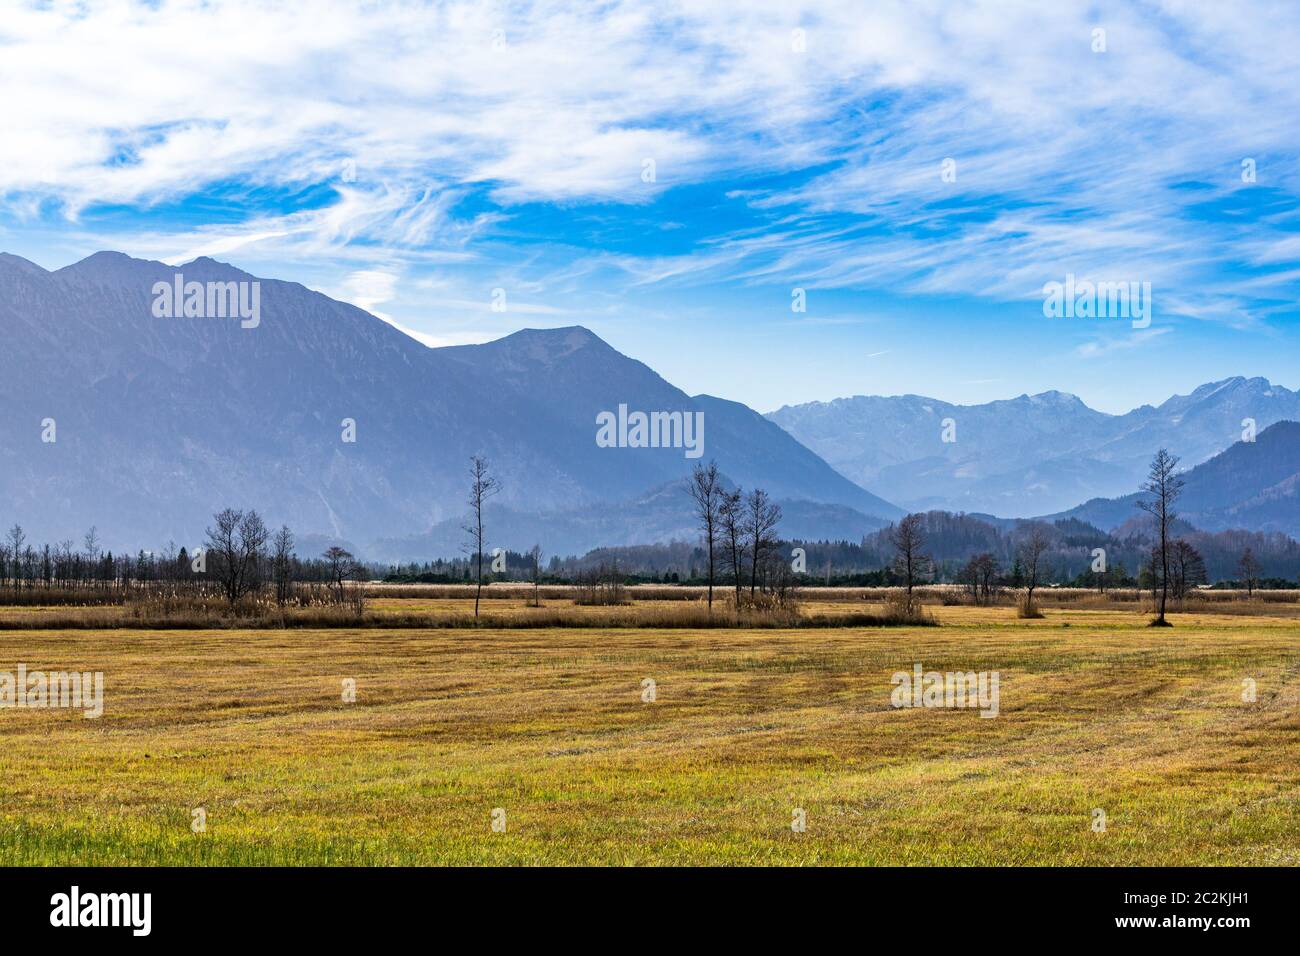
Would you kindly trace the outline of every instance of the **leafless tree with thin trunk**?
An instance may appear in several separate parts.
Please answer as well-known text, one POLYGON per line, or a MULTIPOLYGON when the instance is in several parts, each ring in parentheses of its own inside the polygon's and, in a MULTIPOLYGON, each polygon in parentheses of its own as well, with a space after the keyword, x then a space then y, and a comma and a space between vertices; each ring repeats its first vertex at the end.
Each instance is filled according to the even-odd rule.
POLYGON ((96 526, 91 526, 83 538, 83 542, 88 580, 94 580, 94 568, 99 558, 100 550, 99 539, 96 526))
POLYGON ((896 553, 895 568, 904 578, 907 610, 909 614, 914 610, 913 591, 917 578, 929 565, 929 559, 923 552, 924 545, 923 514, 913 513, 907 515, 889 529, 888 538, 896 553))
POLYGON ((477 586, 474 613, 477 618, 479 612, 483 579, 483 560, 485 543, 483 513, 485 502, 500 491, 500 484, 490 473, 486 458, 477 455, 471 457, 470 475, 472 482, 468 502, 471 512, 469 522, 463 529, 470 538, 465 548, 475 560, 477 586))
POLYGON ((708 608, 712 609, 715 575, 715 551, 720 531, 720 507, 722 498, 725 493, 719 482, 719 475, 716 463, 711 461, 708 466, 697 464, 694 468, 688 489, 694 503, 695 514, 707 551, 708 608))
POLYGON ((1253 597, 1253 590, 1257 587, 1261 568, 1259 563, 1250 547, 1246 547, 1241 556, 1238 566, 1239 572, 1248 592, 1248 601, 1253 597))
POLYGON ((778 540, 775 532, 782 516, 782 511, 779 505, 771 501, 767 493, 761 489, 755 488, 745 499, 744 531, 751 561, 750 587, 750 598, 754 597, 758 583, 759 571, 763 566, 764 555, 776 546, 778 540))
POLYGON ((1162 447, 1152 460, 1147 481, 1141 489, 1153 497, 1137 499, 1137 506, 1155 519, 1158 533, 1158 549, 1160 564, 1160 589, 1158 617, 1151 625, 1156 626, 1171 626, 1165 616, 1169 590, 1170 572, 1171 527, 1177 516, 1173 506, 1183 490, 1184 482, 1175 472, 1179 459, 1162 447))
POLYGON ((733 492, 722 491, 719 507, 719 524, 723 545, 732 574, 734 584, 736 608, 740 608, 742 587, 745 549, 743 528, 744 516, 742 493, 739 488, 733 492))
POLYGON ((240 541, 244 549, 245 569, 244 577, 245 593, 257 594, 264 579, 266 560, 266 547, 271 534, 256 510, 249 510, 240 523, 239 531, 240 541))
POLYGON ((536 544, 528 551, 528 556, 531 562, 531 573, 533 588, 532 606, 536 607, 540 607, 539 585, 540 575, 540 560, 543 553, 540 544, 536 544))
POLYGON ((294 548, 294 540, 291 530, 283 524, 273 539, 272 575, 275 588, 277 604, 282 607, 289 601, 292 585, 292 563, 294 548))
MULTIPOLYGON (((26 538, 25 533, 21 526, 15 523, 8 533, 8 541, 5 551, 6 555, 12 554, 13 570, 12 581, 14 592, 19 590, 21 576, 21 557, 26 538)), ((3 582, 5 575, 5 564, 0 561, 0 582, 3 582)))
POLYGON ((239 598, 242 587, 239 578, 241 569, 239 557, 238 528, 243 516, 242 512, 227 508, 213 516, 214 526, 207 529, 205 547, 208 558, 208 565, 220 582, 228 602, 233 606, 239 598))
POLYGON ((1026 589, 1024 616, 1040 617, 1034 606, 1033 595, 1042 580, 1044 569, 1042 560, 1050 545, 1050 540, 1041 526, 1034 525, 1018 547, 1018 556, 1025 579, 1026 589))

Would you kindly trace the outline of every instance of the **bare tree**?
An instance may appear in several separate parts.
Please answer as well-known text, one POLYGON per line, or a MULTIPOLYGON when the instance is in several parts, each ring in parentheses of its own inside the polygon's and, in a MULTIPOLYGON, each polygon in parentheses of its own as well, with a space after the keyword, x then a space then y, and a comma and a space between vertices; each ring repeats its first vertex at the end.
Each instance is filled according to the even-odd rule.
POLYGON ((354 556, 347 550, 339 546, 331 546, 323 553, 322 557, 326 563, 329 576, 329 586, 334 595, 334 603, 343 604, 345 593, 344 582, 356 575, 358 569, 354 556))
POLYGON ((750 595, 753 599, 758 582, 759 570, 763 565, 764 555, 776 546, 778 542, 775 530, 782 516, 782 511, 779 505, 771 501, 767 493, 761 489, 755 488, 747 497, 745 502, 744 531, 751 560, 750 595))
POLYGON ((67 584, 72 581, 74 572, 74 558, 73 543, 70 539, 66 539, 57 546, 56 568, 61 566, 60 570, 56 572, 62 583, 67 584))
MULTIPOLYGON (((15 523, 8 533, 8 542, 5 553, 12 554, 13 570, 12 581, 15 592, 19 589, 22 575, 22 563, 21 559, 26 538, 25 533, 21 526, 15 523)), ((4 566, 0 563, 0 583, 4 577, 4 566)))
POLYGON ((540 607, 539 585, 540 573, 540 560, 543 553, 540 544, 536 544, 527 552, 532 565, 531 572, 533 587, 532 607, 540 607))
POLYGON ((998 571, 998 563, 996 557, 987 551, 972 557, 959 573, 958 581, 966 586, 976 604, 987 605, 991 603, 994 589, 994 584, 998 571))
POLYGON ((1253 591, 1257 586, 1261 568, 1259 563, 1250 547, 1246 547, 1241 556, 1238 567, 1242 580, 1248 590, 1248 600, 1253 597, 1253 591))
POLYGON ((618 567, 617 556, 608 561, 601 561, 598 565, 581 570, 576 576, 575 605, 621 605, 627 603, 624 585, 624 577, 618 567))
POLYGON ((977 560, 973 555, 964 566, 958 570, 955 579, 956 583, 965 587, 975 603, 979 604, 979 584, 977 560))
POLYGON ((719 507, 719 518, 722 541, 732 573, 735 591, 736 607, 740 607, 743 576, 742 572, 745 550, 743 524, 744 520, 744 512, 741 489, 731 492, 722 491, 719 507))
POLYGON ((1187 541, 1180 538, 1173 543, 1171 559, 1172 579, 1172 587, 1175 597, 1181 600, 1185 598, 1191 589, 1207 582, 1207 570, 1203 557, 1199 551, 1187 541))
POLYGON ((292 565, 294 546, 294 539, 290 530, 285 524, 275 534, 272 544, 273 548, 272 568, 277 604, 283 606, 288 602, 292 586, 292 565))
POLYGON ((206 551, 215 570, 229 604, 233 607, 247 594, 255 591, 260 583, 260 566, 264 558, 266 543, 270 535, 257 511, 242 512, 228 508, 213 516, 215 527, 207 529, 206 551))
POLYGON ((929 566, 929 559, 923 552, 924 545, 923 514, 913 513, 907 515, 889 529, 888 538, 897 553, 895 559, 895 570, 904 577, 908 613, 913 609, 913 589, 918 576, 929 566))
POLYGON ((256 510, 251 510, 244 515, 239 527, 239 537, 243 549, 245 564, 244 581, 245 593, 256 594, 262 584, 266 561, 266 546, 270 537, 269 530, 256 510))
POLYGON ((1020 544, 1017 555, 1022 566, 1027 591, 1026 596, 1026 611, 1033 612, 1033 593, 1041 582, 1043 575, 1043 558, 1049 547, 1050 541, 1040 526, 1034 525, 1020 544))
POLYGON ((207 529, 205 547, 210 568, 215 572, 219 579, 228 602, 233 606, 242 592, 240 550, 237 538, 238 528, 243 516, 242 512, 227 508, 213 516, 214 526, 207 529))
POLYGON ((1162 447, 1152 460, 1147 481, 1141 489, 1154 497, 1137 499, 1137 506, 1155 519, 1158 531, 1158 547, 1160 566, 1160 585, 1159 612, 1156 621, 1152 622, 1154 626, 1170 626, 1165 616, 1169 589, 1170 569, 1170 529, 1177 516, 1173 506, 1183 490, 1184 482, 1175 472, 1179 459, 1162 447))
POLYGON ((998 560, 993 554, 986 552, 977 556, 976 561, 983 601, 984 605, 991 605, 997 588, 996 581, 1000 570, 998 560))
POLYGON ((718 470, 715 462, 711 461, 707 467, 700 464, 695 465, 688 488, 694 503, 696 516, 706 546, 707 558, 708 608, 712 608, 715 573, 715 549, 720 531, 720 507, 724 491, 720 485, 718 470))
POLYGON ((500 491, 500 486, 496 479, 490 474, 487 461, 483 456, 471 456, 471 466, 470 473, 472 481, 468 502, 471 512, 469 523, 462 528, 470 537, 465 549, 473 556, 476 564, 477 583, 474 613, 478 617, 483 581, 484 530, 483 523, 483 511, 485 502, 500 491))
POLYGON ((99 539, 96 526, 91 526, 83 538, 83 543, 86 566, 86 581, 93 581, 94 575, 94 567, 99 559, 100 549, 99 539))

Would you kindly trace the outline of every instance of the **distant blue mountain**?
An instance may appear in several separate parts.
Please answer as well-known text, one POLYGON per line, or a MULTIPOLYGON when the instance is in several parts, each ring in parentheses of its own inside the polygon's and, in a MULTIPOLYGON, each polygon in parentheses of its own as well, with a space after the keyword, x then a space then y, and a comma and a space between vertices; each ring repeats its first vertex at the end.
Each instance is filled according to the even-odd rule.
POLYGON ((1165 446, 1190 467, 1208 460, 1241 439, 1244 419, 1253 419, 1259 431, 1279 421, 1300 420, 1300 394, 1261 378, 1234 378, 1201 386, 1188 395, 1172 397, 1158 406, 1146 405, 1122 415, 1111 415, 1091 409, 1075 396, 1055 391, 979 405, 960 406, 920 396, 861 396, 780 408, 767 416, 848 477, 910 510, 940 509, 1022 517, 1062 511, 1090 498, 1122 496, 1139 486, 1154 450, 1165 446), (952 419, 954 441, 944 441, 944 419, 952 419))
MULTIPOLYGON (((1204 531, 1217 531, 1238 528, 1263 532, 1281 532, 1300 539, 1300 422, 1279 422, 1258 433, 1254 442, 1238 442, 1220 454, 1181 475, 1185 486, 1174 506, 1181 519, 1204 531)), ((1138 517, 1137 501, 1145 496, 1140 491, 1115 499, 1094 499, 1046 520, 1074 517, 1106 530, 1114 529, 1138 517)))
MULTIPOLYGON (((591 549, 593 540, 610 547, 652 543, 685 542, 695 544, 699 537, 685 480, 676 480, 625 501, 536 513, 524 512, 502 505, 490 505, 485 511, 495 545, 523 551, 533 544, 542 544, 549 555, 579 555, 591 549)), ((865 515, 849 506, 786 498, 778 500, 784 513, 779 529, 786 538, 805 540, 859 539, 863 534, 880 529, 886 523, 877 517, 865 515)), ((372 544, 368 553, 373 559, 388 562, 419 560, 432 555, 455 555, 465 537, 459 520, 446 520, 421 533, 385 539, 372 544)))

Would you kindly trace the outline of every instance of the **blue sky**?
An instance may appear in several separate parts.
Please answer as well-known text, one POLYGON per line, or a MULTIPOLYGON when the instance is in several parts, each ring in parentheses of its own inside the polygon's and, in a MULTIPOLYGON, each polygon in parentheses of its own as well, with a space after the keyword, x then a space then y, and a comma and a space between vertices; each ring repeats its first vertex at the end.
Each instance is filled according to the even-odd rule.
POLYGON ((0 248, 57 268, 104 247, 178 263, 205 253, 264 276, 292 279, 365 307, 431 345, 485 341, 521 328, 583 324, 687 390, 742 400, 760 409, 845 395, 915 393, 970 403, 1056 388, 1115 412, 1238 373, 1299 387, 1300 87, 1294 80, 1300 10, 1250 3, 835 3, 440 4, 319 2, 297 8, 258 0, 20 4, 1 21, 4 136, 0 138, 0 248), (1135 330, 1125 319, 1044 318, 1043 285, 1066 278, 1152 283, 1152 326, 1135 330), (807 311, 792 312, 792 289, 805 290, 807 311), (506 312, 492 311, 493 289, 505 289, 506 312))

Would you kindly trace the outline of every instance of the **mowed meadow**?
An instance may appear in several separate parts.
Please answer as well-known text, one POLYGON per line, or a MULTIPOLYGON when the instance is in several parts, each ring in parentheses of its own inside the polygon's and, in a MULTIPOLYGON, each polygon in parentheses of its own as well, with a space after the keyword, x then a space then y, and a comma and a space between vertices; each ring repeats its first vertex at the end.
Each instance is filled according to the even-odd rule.
MULTIPOLYGON (((78 710, 0 709, 0 864, 448 864, 1293 865, 1300 862, 1300 625, 1290 604, 1257 603, 1174 612, 1172 629, 1152 629, 1138 608, 1047 606, 1041 619, 1021 620, 1010 607, 930 606, 939 627, 697 628, 384 628, 380 619, 362 627, 223 629, 21 629, 15 609, 0 636, 0 669, 103 671, 104 716, 86 720, 78 710), (999 671, 1000 713, 987 719, 972 709, 894 709, 890 676, 918 663, 928 671, 999 671), (197 807, 205 813, 205 832, 191 830, 197 807), (797 808, 805 811, 805 832, 791 829, 797 808), (1242 699, 1246 679, 1255 681, 1255 700, 1242 699), (355 703, 343 700, 347 680, 355 681, 355 703)), ((417 611, 464 611, 464 597, 399 594, 372 599, 375 618, 424 601, 417 611)), ((498 597, 483 614, 545 612, 498 597)), ((807 604, 806 614, 831 613, 833 601, 807 604)))

